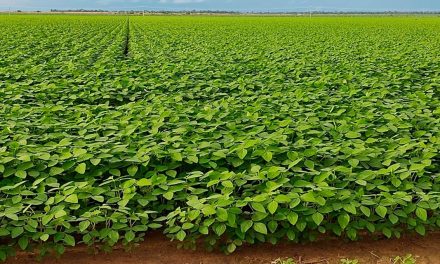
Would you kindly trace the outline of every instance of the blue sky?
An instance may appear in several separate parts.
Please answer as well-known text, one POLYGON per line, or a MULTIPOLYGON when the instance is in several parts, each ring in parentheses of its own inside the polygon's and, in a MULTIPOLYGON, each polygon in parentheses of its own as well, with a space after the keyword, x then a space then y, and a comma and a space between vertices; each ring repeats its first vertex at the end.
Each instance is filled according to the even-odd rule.
POLYGON ((205 10, 249 11, 305 11, 309 10, 318 11, 440 11, 440 0, 0 0, 0 10, 16 9, 29 10, 68 9, 95 9, 118 10, 205 10))

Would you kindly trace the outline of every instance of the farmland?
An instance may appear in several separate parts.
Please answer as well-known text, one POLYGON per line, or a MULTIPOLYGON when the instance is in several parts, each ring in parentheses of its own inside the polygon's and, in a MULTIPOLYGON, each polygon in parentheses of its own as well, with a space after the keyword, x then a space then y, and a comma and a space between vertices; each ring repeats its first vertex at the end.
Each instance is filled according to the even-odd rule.
POLYGON ((67 247, 83 244, 108 249, 120 242, 125 246, 147 239, 150 231, 158 230, 187 247, 193 247, 198 239, 203 239, 208 247, 231 253, 244 244, 289 240, 297 242, 312 241, 324 233, 354 240, 366 233, 392 238, 407 233, 425 234, 440 227, 440 19, 436 17, 248 17, 158 16, 0 15, 0 220, 0 260, 12 255, 16 249, 63 253, 67 247))

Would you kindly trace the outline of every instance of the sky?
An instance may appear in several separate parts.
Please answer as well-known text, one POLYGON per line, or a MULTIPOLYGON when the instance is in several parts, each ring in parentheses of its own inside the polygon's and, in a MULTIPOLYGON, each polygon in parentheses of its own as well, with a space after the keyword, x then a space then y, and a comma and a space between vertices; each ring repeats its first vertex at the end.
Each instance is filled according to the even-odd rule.
POLYGON ((218 10, 226 11, 259 12, 311 11, 440 11, 440 0, 0 0, 0 10, 41 10, 41 11, 53 9, 92 9, 115 10, 218 10))

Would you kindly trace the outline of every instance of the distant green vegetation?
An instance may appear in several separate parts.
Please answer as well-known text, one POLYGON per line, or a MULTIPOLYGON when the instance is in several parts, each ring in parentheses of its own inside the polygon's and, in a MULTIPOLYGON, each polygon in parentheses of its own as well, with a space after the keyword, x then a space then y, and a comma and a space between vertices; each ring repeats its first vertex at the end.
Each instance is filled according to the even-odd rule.
POLYGON ((204 238, 210 247, 218 246, 230 254, 243 243, 314 240, 323 233, 356 239, 361 232, 382 233, 386 238, 414 231, 422 235, 440 225, 440 18, 398 17, 394 18, 366 17, 299 18, 291 17, 179 17, 65 16, 1 15, 0 21, 0 236, 5 243, 0 249, 0 259, 4 259, 17 248, 32 250, 38 248, 43 255, 52 249, 61 254, 68 245, 101 243, 108 248, 120 241, 125 245, 148 238, 147 230, 160 229, 171 238, 186 242, 190 247, 196 238, 204 238))

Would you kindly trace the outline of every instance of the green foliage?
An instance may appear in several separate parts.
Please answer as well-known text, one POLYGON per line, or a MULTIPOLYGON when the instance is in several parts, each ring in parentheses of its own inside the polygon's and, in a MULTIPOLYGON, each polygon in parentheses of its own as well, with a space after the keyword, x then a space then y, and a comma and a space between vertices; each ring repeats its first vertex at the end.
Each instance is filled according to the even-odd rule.
POLYGON ((415 258, 410 254, 407 255, 403 257, 398 256, 392 259, 391 262, 393 264, 416 264, 417 262, 415 258))
POLYGON ((322 232, 357 240, 359 232, 381 233, 388 238, 409 231, 421 234, 440 226, 440 165, 439 38, 440 20, 436 18, 322 18, 310 19, 286 17, 131 17, 129 24, 124 16, 2 16, 0 20, 0 176, 0 239, 11 243, 0 249, 0 260, 13 253, 13 248, 30 249, 49 247, 61 253, 66 246, 101 244, 106 248, 121 242, 125 245, 141 241, 148 231, 161 228, 170 238, 190 244, 203 237, 210 247, 219 246, 229 254, 245 243, 315 240, 322 232), (128 33, 130 38, 128 57, 123 56, 123 45, 128 33))
POLYGON ((355 259, 341 259, 340 262, 342 264, 359 264, 359 261, 355 259))
POLYGON ((294 264, 298 263, 293 259, 291 258, 281 259, 281 258, 276 260, 272 262, 270 263, 272 264, 294 264))

